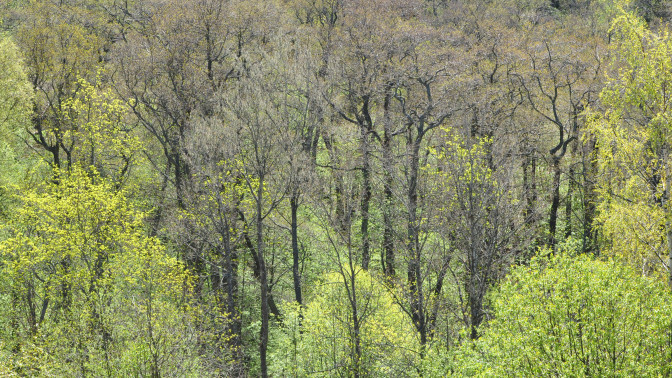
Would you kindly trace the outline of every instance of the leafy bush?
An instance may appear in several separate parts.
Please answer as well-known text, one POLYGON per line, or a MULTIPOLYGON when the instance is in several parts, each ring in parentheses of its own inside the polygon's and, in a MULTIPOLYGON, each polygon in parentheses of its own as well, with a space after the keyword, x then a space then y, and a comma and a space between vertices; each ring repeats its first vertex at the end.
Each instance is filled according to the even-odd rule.
MULTIPOLYGON (((353 370, 350 357, 352 346, 351 309, 342 276, 336 272, 324 275, 322 282, 316 285, 315 294, 302 310, 297 304, 288 304, 284 311, 284 326, 273 338, 276 344, 271 356, 273 376, 342 376, 353 370)), ((358 309, 364 320, 361 328, 362 356, 360 363, 360 373, 369 376, 406 376, 417 362, 419 346, 415 331, 408 317, 394 301, 392 296, 383 285, 365 271, 359 270, 356 275, 359 305, 358 309)))
POLYGON ((20 374, 34 375, 85 376, 121 375, 138 376, 177 374, 182 376, 194 374, 198 361, 189 351, 194 349, 195 339, 189 319, 189 308, 183 294, 191 279, 179 261, 169 255, 158 239, 147 236, 142 223, 144 215, 130 207, 124 193, 115 189, 110 181, 76 168, 70 173, 60 173, 58 182, 39 187, 19 197, 20 205, 5 228, 9 237, 0 242, 0 337, 9 368, 20 374))
POLYGON ((538 257, 532 260, 530 265, 514 268, 507 280, 491 296, 494 318, 485 329, 484 336, 472 345, 466 345, 458 352, 454 369, 464 375, 501 376, 669 376, 672 372, 672 300, 668 289, 660 281, 640 276, 622 264, 595 260, 587 256, 572 257, 561 255, 550 259, 538 257))

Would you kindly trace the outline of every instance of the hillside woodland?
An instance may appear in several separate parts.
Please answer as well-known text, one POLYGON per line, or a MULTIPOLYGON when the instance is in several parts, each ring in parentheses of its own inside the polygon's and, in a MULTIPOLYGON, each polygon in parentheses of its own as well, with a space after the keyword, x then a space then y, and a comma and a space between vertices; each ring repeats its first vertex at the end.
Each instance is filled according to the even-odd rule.
POLYGON ((6 0, 0 3, 0 377, 264 377, 619 376, 672 376, 672 3, 662 0, 6 0))

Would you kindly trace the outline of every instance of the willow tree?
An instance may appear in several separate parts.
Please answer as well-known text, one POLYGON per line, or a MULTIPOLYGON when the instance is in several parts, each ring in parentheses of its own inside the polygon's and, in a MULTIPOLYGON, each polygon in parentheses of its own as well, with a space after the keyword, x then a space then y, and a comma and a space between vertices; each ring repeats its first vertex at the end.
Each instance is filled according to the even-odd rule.
POLYGON ((599 206, 599 218, 603 235, 608 244, 607 248, 612 254, 623 257, 645 274, 656 272, 672 271, 672 210, 670 206, 670 189, 672 185, 672 156, 670 152, 672 136, 672 108, 670 88, 672 84, 672 40, 668 30, 652 31, 646 25, 645 21, 633 14, 624 11, 614 21, 611 29, 614 55, 607 83, 600 96, 604 107, 603 111, 590 113, 589 124, 596 136, 600 174, 599 187, 603 200, 599 206))

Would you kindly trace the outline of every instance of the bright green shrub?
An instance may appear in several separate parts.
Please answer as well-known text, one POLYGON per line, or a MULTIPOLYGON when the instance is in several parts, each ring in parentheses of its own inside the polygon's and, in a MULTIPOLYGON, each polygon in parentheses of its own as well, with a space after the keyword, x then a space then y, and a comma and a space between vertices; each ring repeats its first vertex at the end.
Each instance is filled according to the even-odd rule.
MULTIPOLYGON (((273 338, 276 343, 271 358, 273 376, 347 376, 352 369, 350 356, 352 345, 352 310, 345 287, 342 276, 336 272, 324 275, 322 282, 316 284, 312 298, 302 311, 296 304, 288 304, 283 312, 284 316, 284 326, 273 338), (303 317, 301 321, 299 316, 301 310, 303 317)), ((365 271, 360 270, 356 273, 358 310, 363 317, 361 332, 362 352, 360 374, 367 376, 406 376, 414 373, 413 368, 419 359, 419 343, 414 329, 408 317, 395 302, 385 287, 365 271)))
POLYGON ((189 304, 183 297, 191 279, 181 263, 169 255, 159 239, 148 237, 142 222, 144 215, 130 206, 123 191, 117 191, 111 182, 76 167, 72 172, 58 174, 59 182, 44 185, 20 196, 17 200, 20 204, 5 227, 8 237, 0 242, 0 339, 1 355, 7 356, 4 368, 19 374, 33 376, 120 376, 197 375, 198 360, 194 354, 196 340, 190 318, 189 304))
POLYGON ((619 263, 598 261, 586 256, 572 257, 561 255, 550 259, 538 257, 532 260, 529 266, 523 266, 513 269, 508 278, 491 296, 494 319, 485 328, 483 337, 472 345, 465 345, 458 353, 454 369, 462 375, 503 376, 668 376, 672 373, 672 297, 667 287, 660 281, 643 277, 619 263))

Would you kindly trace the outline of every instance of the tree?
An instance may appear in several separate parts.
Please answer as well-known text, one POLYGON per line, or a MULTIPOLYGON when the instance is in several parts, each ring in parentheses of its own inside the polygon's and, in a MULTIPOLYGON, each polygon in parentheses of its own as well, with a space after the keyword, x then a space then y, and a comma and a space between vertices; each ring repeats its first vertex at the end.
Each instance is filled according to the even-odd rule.
POLYGON ((74 163, 93 168, 101 175, 109 178, 120 186, 129 177, 131 169, 136 165, 141 148, 141 141, 134 129, 127 110, 127 104, 116 97, 110 88, 104 88, 101 83, 102 79, 99 75, 95 83, 90 83, 83 79, 79 79, 77 84, 80 89, 70 98, 63 100, 61 106, 61 125, 67 125, 68 131, 63 133, 64 138, 71 140, 70 159, 74 163))
POLYGON ((17 372, 23 374, 55 373, 65 375, 110 375, 114 373, 160 376, 168 372, 194 373, 197 368, 191 354, 194 339, 188 311, 184 311, 182 289, 190 280, 182 265, 169 255, 157 239, 146 236, 142 222, 145 215, 130 207, 124 192, 115 191, 114 183, 74 166, 70 173, 57 170, 58 183, 51 182, 35 189, 19 198, 21 205, 3 231, 9 236, 0 243, 2 309, 3 335, 14 361, 20 361, 28 355, 39 353, 38 365, 28 366, 13 365, 17 372))
MULTIPOLYGON (((575 188, 581 174, 585 176, 584 196, 589 199, 583 209, 585 214, 583 229, 584 250, 589 250, 593 247, 591 243, 592 216, 589 205, 593 192, 588 188, 591 177, 585 177, 590 168, 581 166, 581 172, 576 172, 578 164, 573 161, 577 152, 589 155, 593 152, 589 150, 578 151, 578 142, 585 134, 582 112, 587 107, 595 103, 600 84, 599 78, 601 74, 601 42, 599 36, 591 35, 592 31, 583 26, 579 28, 574 25, 574 18, 569 18, 555 25, 548 23, 544 27, 534 26, 529 29, 530 34, 540 34, 537 38, 525 40, 525 62, 516 66, 512 78, 526 104, 533 113, 526 116, 535 118, 537 134, 547 135, 547 140, 540 140, 532 145, 538 152, 534 151, 525 153, 526 157, 532 160, 531 180, 535 180, 536 159, 541 158, 545 159, 553 175, 550 188, 550 207, 548 215, 548 229, 546 245, 555 248, 558 242, 558 223, 561 206, 561 190, 564 176, 567 183, 567 194, 565 198, 567 215, 566 233, 571 236, 572 210, 572 196, 576 195, 575 188), (570 22, 573 31, 571 38, 560 40, 555 37, 559 29, 568 27, 570 22)), ((533 205, 536 193, 530 193, 531 198, 527 200, 533 205)), ((528 170, 529 164, 525 164, 524 168, 528 170)))
POLYGON ((36 149, 50 165, 68 169, 77 159, 73 156, 78 140, 72 127, 80 126, 66 121, 63 107, 67 101, 75 97, 81 88, 79 80, 84 79, 91 83, 105 60, 105 52, 109 47, 99 14, 81 4, 59 3, 43 0, 35 0, 30 6, 22 7, 20 13, 22 22, 18 28, 16 42, 24 54, 28 77, 35 93, 35 102, 32 123, 27 130, 30 136, 30 146, 36 149), (89 27, 97 24, 96 28, 89 27))
MULTIPOLYGON (((470 328, 470 339, 479 338, 478 329, 484 319, 485 295, 502 274, 503 267, 509 264, 516 255, 516 246, 509 245, 524 223, 523 206, 517 205, 515 187, 512 177, 509 173, 513 170, 512 161, 503 159, 492 162, 492 140, 487 138, 478 138, 461 140, 459 136, 449 134, 444 142, 433 151, 437 170, 433 174, 437 181, 436 190, 441 208, 439 214, 443 226, 450 231, 450 246, 460 252, 455 254, 461 261, 464 268, 464 276, 462 284, 466 295, 466 310, 464 314, 464 324, 470 328), (490 166, 497 166, 496 170, 490 166)), ((449 266, 449 259, 442 269, 444 275, 449 266)))
POLYGON ((563 253, 549 259, 542 257, 534 257, 528 266, 514 268, 508 278, 491 296, 494 318, 483 330, 483 335, 475 344, 465 344, 455 360, 453 373, 465 375, 508 376, 537 376, 541 375, 580 376, 610 375, 643 376, 669 375, 672 368, 669 354, 672 318, 670 314, 671 303, 667 288, 658 280, 642 277, 635 271, 615 261, 600 261, 586 255, 575 257, 563 253))
MULTIPOLYGON (((241 219, 240 213, 249 213, 253 207, 243 180, 236 173, 241 164, 232 157, 227 157, 208 143, 212 139, 198 138, 200 148, 191 150, 190 163, 199 168, 194 173, 193 184, 194 192, 187 197, 188 207, 179 214, 178 224, 172 237, 179 242, 183 243, 193 250, 197 250, 207 269, 205 277, 199 277, 201 289, 198 307, 203 317, 199 323, 201 343, 204 347, 201 356, 208 370, 231 376, 239 376, 244 375, 245 346, 243 342, 243 326, 240 275, 241 266, 245 263, 244 252, 247 248, 246 244, 249 240, 247 226, 241 219)), ((210 128, 200 126, 197 130, 206 131, 210 137, 226 130, 222 127, 210 128)))
MULTIPOLYGON (((289 129, 287 116, 292 113, 287 107, 285 88, 283 84, 283 69, 288 69, 278 64, 269 67, 261 66, 251 67, 246 76, 237 82, 232 91, 228 93, 234 95, 223 99, 222 116, 230 122, 231 135, 235 135, 230 145, 232 154, 238 157, 240 163, 236 167, 236 174, 243 183, 254 205, 251 212, 253 221, 252 226, 255 232, 254 245, 251 249, 254 253, 254 260, 260 286, 261 314, 261 324, 259 342, 261 377, 268 377, 268 364, 267 359, 271 297, 269 273, 271 270, 267 264, 267 245, 269 237, 267 233, 267 218, 275 212, 288 194, 286 163, 288 158, 284 153, 294 140, 289 129)), ((274 60, 279 63, 281 55, 276 51, 263 52, 269 60, 274 60)))
POLYGON ((659 34, 652 32, 641 19, 634 15, 623 11, 614 21, 612 28, 614 56, 606 85, 600 95, 603 111, 593 111, 590 116, 590 126, 596 137, 597 159, 600 172, 599 191, 603 199, 599 205, 599 219, 609 254, 622 257, 644 274, 666 271, 672 286, 672 213, 669 200, 672 183, 671 148, 669 87, 672 82, 670 59, 672 55, 672 41, 667 30, 661 30, 659 34))
MULTIPOLYGON (((366 2, 366 4, 355 2, 343 6, 343 19, 335 33, 339 38, 334 44, 334 50, 329 67, 331 72, 327 93, 331 107, 341 120, 359 128, 358 169, 361 173, 361 188, 359 212, 361 219, 360 227, 361 247, 361 266, 368 270, 371 259, 372 241, 370 228, 376 171, 375 162, 375 142, 383 142, 384 154, 389 154, 389 140, 386 145, 381 138, 379 122, 374 121, 379 114, 386 88, 390 92, 389 74, 392 58, 395 54, 395 41, 391 38, 396 20, 392 17, 393 11, 388 8, 395 5, 384 1, 366 2)), ((391 233, 390 226, 390 219, 386 216, 384 220, 387 231, 384 242, 389 262, 381 261, 389 270, 394 271, 394 258, 389 237, 391 233)), ((391 175, 387 170, 392 168, 388 164, 384 164, 387 176, 391 175)))
POLYGON ((289 307, 285 312, 286 316, 276 338, 274 351, 271 355, 271 371, 276 375, 303 376, 313 374, 371 376, 410 375, 409 367, 417 364, 418 339, 408 318, 395 302, 383 283, 379 282, 366 271, 359 267, 353 293, 349 283, 345 285, 341 273, 326 273, 314 288, 312 299, 306 301, 304 309, 289 307), (361 352, 357 360, 353 360, 353 321, 361 322, 358 329, 361 352), (354 295, 360 301, 361 319, 354 319, 350 306, 343 306, 343 303, 350 303, 354 295))
POLYGON ((4 210, 5 202, 4 185, 19 184, 28 167, 28 158, 21 153, 21 148, 22 133, 29 124, 31 115, 33 94, 23 66, 19 51, 10 38, 0 38, 0 71, 4 73, 0 78, 0 150, 3 157, 0 161, 0 217, 4 210))
POLYGON ((422 263, 425 259, 424 252, 425 243, 429 234, 427 229, 428 221, 433 218, 433 209, 423 202, 427 182, 423 180, 421 167, 426 164, 420 160, 427 158, 426 150, 428 141, 436 130, 457 113, 459 104, 454 99, 459 97, 460 81, 448 79, 458 74, 460 68, 457 60, 449 59, 448 30, 426 26, 404 36, 405 58, 401 61, 402 69, 398 79, 394 86, 394 96, 397 111, 403 126, 401 134, 405 140, 404 160, 402 164, 404 173, 403 192, 403 205, 405 214, 406 232, 404 236, 407 279, 406 279, 409 314, 420 336, 420 342, 423 347, 428 343, 430 317, 426 310, 427 300, 425 287, 429 275, 422 263))
POLYGON ((27 79, 26 71, 24 67, 20 52, 12 40, 7 37, 0 38, 0 65, 3 75, 0 79, 0 128, 3 138, 7 138, 12 134, 19 132, 23 126, 27 124, 30 118, 32 95, 32 89, 27 79))

